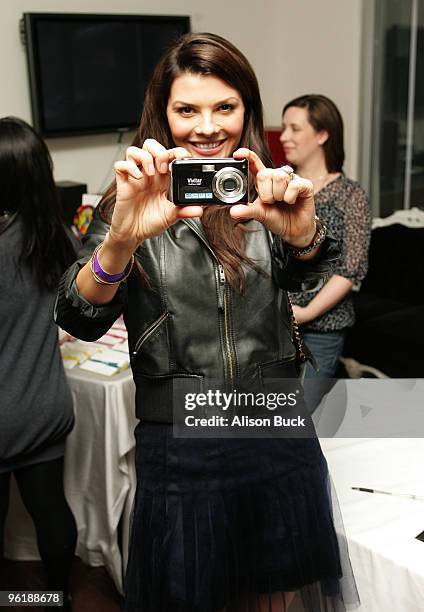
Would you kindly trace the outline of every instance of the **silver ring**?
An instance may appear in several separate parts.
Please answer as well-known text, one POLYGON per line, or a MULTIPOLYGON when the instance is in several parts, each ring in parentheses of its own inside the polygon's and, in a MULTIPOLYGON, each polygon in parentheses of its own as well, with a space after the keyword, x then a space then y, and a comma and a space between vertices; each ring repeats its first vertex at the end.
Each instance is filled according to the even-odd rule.
POLYGON ((292 180, 294 176, 294 171, 292 167, 288 165, 285 165, 280 168, 280 169, 284 171, 285 173, 289 175, 290 180, 292 180))

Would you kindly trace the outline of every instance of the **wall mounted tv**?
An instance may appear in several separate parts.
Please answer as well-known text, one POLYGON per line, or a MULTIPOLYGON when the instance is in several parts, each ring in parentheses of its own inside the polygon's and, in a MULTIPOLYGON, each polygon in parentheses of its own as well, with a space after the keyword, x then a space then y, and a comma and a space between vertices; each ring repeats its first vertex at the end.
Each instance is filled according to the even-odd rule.
POLYGON ((190 17, 184 16, 120 15, 24 13, 21 24, 27 53, 33 123, 36 130, 44 137, 113 132, 134 128, 139 122, 146 85, 158 60, 166 48, 181 35, 190 31, 190 17))

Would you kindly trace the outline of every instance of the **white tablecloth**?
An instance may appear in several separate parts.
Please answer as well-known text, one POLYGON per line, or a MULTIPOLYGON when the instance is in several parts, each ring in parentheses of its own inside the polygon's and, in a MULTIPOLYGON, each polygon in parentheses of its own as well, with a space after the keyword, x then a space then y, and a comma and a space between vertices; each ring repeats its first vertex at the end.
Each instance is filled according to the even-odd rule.
MULTIPOLYGON (((135 442, 133 434, 136 423, 134 408, 134 396, 135 390, 131 372, 127 371, 107 379, 75 368, 67 372, 73 397, 76 421, 75 427, 67 440, 65 460, 65 486, 67 498, 76 519, 78 531, 77 555, 91 566, 106 565, 118 589, 122 592, 122 577, 127 559, 129 522, 135 488, 134 450, 135 442), (118 543, 118 524, 121 520, 122 528, 122 555, 118 543)), ((19 496, 14 488, 7 522, 5 552, 7 557, 13 559, 39 559, 34 530, 30 519, 22 505, 19 496)))
POLYGON ((424 530, 424 502, 390 496, 355 491, 350 488, 356 486, 424 496, 424 439, 328 439, 321 442, 335 486, 342 511, 349 546, 349 550, 361 600, 361 612, 422 612, 424 608, 424 543, 414 538, 424 530))

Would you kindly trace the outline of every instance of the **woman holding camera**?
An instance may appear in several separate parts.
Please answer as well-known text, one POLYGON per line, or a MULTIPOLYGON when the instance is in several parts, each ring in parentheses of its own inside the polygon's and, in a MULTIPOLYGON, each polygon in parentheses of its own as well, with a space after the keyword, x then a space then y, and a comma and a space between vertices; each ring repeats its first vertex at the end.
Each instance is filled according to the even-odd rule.
POLYGON ((312 184, 283 169, 272 170, 263 132, 262 107, 256 78, 246 58, 228 41, 213 34, 187 34, 162 57, 148 86, 142 119, 133 146, 127 150, 126 159, 115 164, 116 183, 109 189, 89 230, 79 262, 64 275, 57 299, 57 318, 61 326, 75 335, 92 341, 103 334, 122 311, 127 325, 136 391, 136 465, 138 477, 126 581, 125 610, 198 612, 285 611, 298 591, 305 610, 345 610, 345 604, 358 599, 345 550, 337 538, 333 522, 326 464, 316 437, 290 439, 184 438, 173 436, 173 410, 178 400, 175 387, 197 393, 216 380, 233 390, 241 379, 266 387, 268 379, 297 377, 297 362, 286 289, 315 287, 324 280, 337 256, 337 247, 315 216, 312 184), (176 206, 169 198, 170 162, 191 157, 203 159, 229 157, 248 160, 252 181, 248 206, 176 206), (340 585, 345 585, 352 584, 349 595, 340 585))

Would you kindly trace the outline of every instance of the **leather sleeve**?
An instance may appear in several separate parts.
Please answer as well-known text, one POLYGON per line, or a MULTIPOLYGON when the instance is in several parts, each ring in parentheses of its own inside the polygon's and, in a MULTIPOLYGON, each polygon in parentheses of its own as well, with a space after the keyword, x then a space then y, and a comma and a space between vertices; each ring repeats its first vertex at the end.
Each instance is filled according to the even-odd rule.
POLYGON ((57 324, 63 329, 74 336, 83 340, 92 341, 96 340, 105 334, 122 312, 126 299, 127 287, 125 281, 121 283, 116 294, 110 303, 99 305, 94 305, 88 302, 78 291, 75 280, 79 271, 90 258, 93 251, 98 244, 102 242, 109 227, 107 223, 96 217, 91 224, 87 235, 83 237, 78 261, 71 266, 62 276, 59 285, 54 312, 54 317, 57 324))
POLYGON ((337 240, 328 233, 324 242, 323 242, 317 255, 312 259, 303 261, 290 255, 284 247, 284 242, 280 237, 274 236, 272 247, 272 269, 274 282, 281 288, 291 292, 300 291, 304 292, 317 291, 321 288, 333 272, 334 267, 340 257, 340 249, 337 240))

